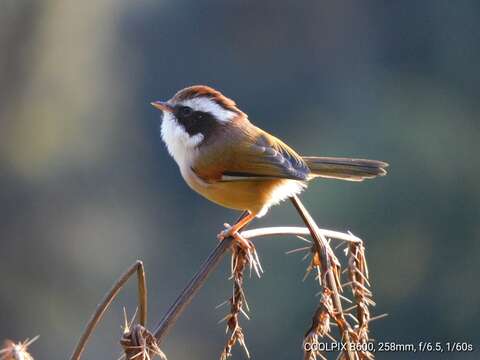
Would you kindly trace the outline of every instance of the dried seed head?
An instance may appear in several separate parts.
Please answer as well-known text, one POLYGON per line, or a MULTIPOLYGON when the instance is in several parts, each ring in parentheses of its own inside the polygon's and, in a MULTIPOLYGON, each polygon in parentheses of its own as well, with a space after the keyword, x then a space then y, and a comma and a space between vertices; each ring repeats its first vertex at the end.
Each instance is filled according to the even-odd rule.
POLYGON ((168 360, 159 347, 154 336, 147 329, 136 323, 132 328, 131 324, 128 329, 124 329, 123 335, 120 341, 120 343, 124 350, 126 360, 149 360, 157 356, 163 360, 168 360))
POLYGON ((0 360, 33 360, 33 358, 27 351, 29 346, 39 338, 39 335, 30 340, 26 339, 25 341, 16 343, 10 340, 6 340, 5 343, 4 348, 0 350, 0 360))

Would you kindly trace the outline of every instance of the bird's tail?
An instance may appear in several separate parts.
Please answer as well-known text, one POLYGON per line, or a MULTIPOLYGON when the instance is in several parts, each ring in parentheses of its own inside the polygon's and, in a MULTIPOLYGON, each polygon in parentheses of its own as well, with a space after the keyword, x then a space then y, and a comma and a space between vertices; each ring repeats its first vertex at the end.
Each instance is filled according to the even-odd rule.
POLYGON ((311 177, 319 177, 341 179, 351 181, 360 181, 386 175, 388 164, 384 162, 375 160, 361 159, 326 157, 303 157, 303 159, 307 164, 311 171, 311 177))

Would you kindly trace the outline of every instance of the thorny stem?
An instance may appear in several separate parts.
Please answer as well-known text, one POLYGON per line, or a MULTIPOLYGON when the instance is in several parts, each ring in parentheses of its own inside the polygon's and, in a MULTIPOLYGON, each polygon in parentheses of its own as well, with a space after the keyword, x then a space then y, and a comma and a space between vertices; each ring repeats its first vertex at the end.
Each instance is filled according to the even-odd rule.
MULTIPOLYGON (((166 334, 174 325, 185 309, 205 283, 210 274, 215 270, 232 243, 233 238, 227 238, 221 241, 204 262, 199 270, 193 277, 154 329, 153 333, 157 340, 159 345, 166 334)), ((242 231, 241 234, 244 238, 249 239, 263 236, 280 235, 306 235, 310 234, 310 230, 302 227, 273 227, 269 228, 264 228, 242 231)), ((318 230, 325 236, 356 243, 362 241, 355 236, 335 231, 323 229, 318 230)))
MULTIPOLYGON (((352 244, 349 245, 349 257, 348 264, 349 276, 355 301, 356 313, 356 318, 358 322, 358 326, 355 330, 357 339, 355 340, 360 343, 367 343, 369 339, 369 332, 368 323, 372 320, 369 309, 369 305, 375 305, 371 297, 371 293, 366 286, 369 286, 368 275, 368 271, 364 255, 364 249, 363 244, 352 244)), ((365 359, 369 360, 374 358, 372 353, 365 349, 359 351, 360 359, 365 359)))
MULTIPOLYGON (((342 324, 346 324, 346 321, 343 312, 341 301, 337 287, 337 283, 333 273, 330 268, 330 260, 327 253, 328 243, 325 237, 319 229, 315 222, 297 196, 290 197, 290 199, 296 209, 307 227, 308 227, 318 253, 321 258, 322 274, 326 275, 328 286, 332 291, 334 307, 336 308, 337 316, 340 317, 342 324)), ((354 356, 351 351, 350 342, 350 337, 348 329, 342 329, 342 340, 344 340, 347 346, 347 355, 350 360, 354 360, 354 356)))
MULTIPOLYGON (((311 233, 309 229, 304 227, 268 227, 266 228, 259 228, 250 230, 242 231, 241 236, 247 239, 261 237, 266 236, 289 235, 310 235, 311 233)), ((354 243, 362 243, 361 239, 353 235, 331 230, 323 229, 318 229, 323 236, 328 238, 332 238, 349 242, 354 243)))
MULTIPOLYGON (((220 242, 204 262, 199 270, 193 277, 154 329, 153 333, 156 338, 159 346, 164 337, 173 326, 197 293, 203 286, 211 273, 215 270, 225 254, 232 244, 233 238, 229 237, 220 242)), ((307 235, 311 233, 309 229, 301 227, 273 227, 271 228, 261 228, 252 230, 242 231, 241 234, 244 238, 249 239, 256 237, 276 235, 307 235)), ((317 228, 320 233, 326 236, 352 242, 361 242, 361 240, 355 236, 339 232, 317 228)), ((245 213, 240 216, 238 221, 245 216, 245 213)))
MULTIPOLYGON (((183 312, 193 299, 196 294, 205 283, 209 276, 216 268, 226 252, 230 247, 233 241, 233 237, 228 237, 221 241, 204 262, 198 272, 193 277, 154 329, 153 333, 159 345, 164 337, 176 322, 178 318, 183 312)), ((244 212, 237 221, 239 221, 249 214, 248 212, 244 212)))
POLYGON ((159 345, 164 337, 176 322, 178 318, 183 312, 193 299, 196 294, 205 283, 210 274, 213 272, 220 262, 232 243, 233 239, 231 236, 221 241, 204 262, 199 270, 190 281, 154 329, 153 333, 159 345))
POLYGON ((240 326, 238 317, 243 310, 244 304, 248 310, 248 307, 243 289, 243 274, 247 264, 253 265, 248 258, 247 251, 249 251, 236 244, 232 247, 232 277, 234 282, 233 293, 232 297, 230 299, 230 311, 226 318, 227 322, 227 333, 230 329, 230 335, 220 357, 221 360, 225 360, 231 356, 231 351, 233 347, 237 342, 244 348, 247 358, 250 358, 248 350, 246 346, 243 331, 240 326))
MULTIPOLYGON (((199 270, 190 281, 185 288, 154 329, 154 335, 159 345, 167 333, 174 325, 179 317, 193 299, 196 294, 203 286, 209 276, 215 269, 233 242, 233 238, 229 237, 220 242, 204 262, 199 270)), ((89 321, 72 355, 70 360, 79 360, 88 340, 113 300, 129 278, 137 271, 139 296, 140 324, 146 327, 147 311, 147 294, 144 267, 141 261, 137 260, 115 283, 99 305, 89 321)), ((353 235, 324 229, 319 229, 298 198, 291 198, 292 202, 308 227, 280 227, 260 228, 241 232, 242 236, 247 239, 265 236, 280 235, 312 235, 316 248, 322 248, 322 241, 326 241, 325 237, 335 238, 353 243, 361 243, 361 240, 353 235)), ((336 290, 336 282, 332 281, 333 285, 336 290)), ((243 213, 239 220, 247 214, 243 213)), ((333 274, 329 271, 331 278, 333 274)))
POLYGON ((133 264, 132 264, 126 272, 122 274, 105 296, 101 303, 97 306, 96 310, 87 324, 83 333, 70 359, 73 360, 79 360, 85 348, 86 343, 100 321, 113 300, 131 276, 135 273, 137 273, 138 283, 139 306, 140 316, 140 323, 142 326, 146 326, 147 314, 147 292, 144 267, 142 261, 138 260, 133 264))
MULTIPOLYGON (((199 270, 193 277, 154 329, 153 333, 156 338, 159 346, 164 337, 173 326, 197 293, 201 289, 212 272, 214 271, 233 242, 233 238, 229 237, 220 242, 204 262, 199 270)), ((241 234, 244 238, 249 239, 263 236, 280 235, 305 235, 312 234, 311 228, 295 227, 273 227, 269 228, 264 228, 242 231, 241 234)), ((359 238, 349 234, 323 229, 315 228, 319 235, 324 238, 326 236, 355 243, 362 242, 359 238)), ((310 216, 298 199, 300 206, 304 209, 304 213, 310 216)), ((243 213, 237 222, 247 214, 243 213)), ((311 218, 311 223, 315 224, 311 218)), ((315 237, 313 236, 315 242, 315 237)))

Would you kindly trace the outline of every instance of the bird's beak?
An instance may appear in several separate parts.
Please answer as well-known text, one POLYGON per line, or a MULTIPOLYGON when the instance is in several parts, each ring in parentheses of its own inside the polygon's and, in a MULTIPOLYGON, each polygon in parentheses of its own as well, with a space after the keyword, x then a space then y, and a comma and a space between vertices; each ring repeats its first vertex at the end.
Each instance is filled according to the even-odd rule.
POLYGON ((151 102, 151 105, 160 110, 164 112, 168 112, 172 113, 174 112, 174 108, 167 102, 157 101, 153 101, 155 102, 151 102))

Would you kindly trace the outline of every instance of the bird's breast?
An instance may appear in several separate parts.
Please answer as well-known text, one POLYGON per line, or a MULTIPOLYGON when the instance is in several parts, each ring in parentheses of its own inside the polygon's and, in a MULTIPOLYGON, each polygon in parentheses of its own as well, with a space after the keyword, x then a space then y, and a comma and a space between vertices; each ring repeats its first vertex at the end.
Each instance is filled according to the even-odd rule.
POLYGON ((274 179, 255 181, 234 181, 230 182, 216 181, 208 182, 199 177, 192 169, 185 169, 182 173, 182 175, 189 186, 195 191, 204 197, 213 202, 225 207, 238 210, 248 210, 259 216, 265 214, 269 207, 282 201, 289 197, 302 191, 305 186, 303 182, 292 180, 278 179, 274 179))

